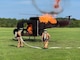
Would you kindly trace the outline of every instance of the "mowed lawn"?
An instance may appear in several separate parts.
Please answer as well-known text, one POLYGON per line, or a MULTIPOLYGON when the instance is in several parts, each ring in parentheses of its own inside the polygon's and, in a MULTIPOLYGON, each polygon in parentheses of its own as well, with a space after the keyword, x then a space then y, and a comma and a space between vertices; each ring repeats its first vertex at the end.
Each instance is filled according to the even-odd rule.
MULTIPOLYGON (((80 47, 80 28, 54 28, 48 29, 49 34, 50 32, 51 38, 49 43, 49 47, 60 47, 62 48, 50 49, 39 49, 31 48, 25 45, 24 46, 23 48, 17 48, 17 41, 13 40, 14 35, 13 34, 13 29, 15 28, 0 28, 0 60, 80 60, 80 48, 77 47, 80 47), (69 49, 64 48, 67 47, 73 47, 69 49)), ((32 40, 33 38, 32 36, 30 41, 29 39, 28 41, 28 37, 24 37, 22 38, 26 41, 25 42, 33 46, 36 46, 43 47, 42 43, 40 39, 40 36, 36 37, 36 40, 32 40)))

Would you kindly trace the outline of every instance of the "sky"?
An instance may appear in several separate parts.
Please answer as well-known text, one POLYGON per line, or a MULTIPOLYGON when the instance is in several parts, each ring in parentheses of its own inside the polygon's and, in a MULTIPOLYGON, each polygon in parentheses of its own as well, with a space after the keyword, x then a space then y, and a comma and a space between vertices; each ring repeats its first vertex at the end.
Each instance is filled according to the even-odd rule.
MULTIPOLYGON (((35 17, 41 15, 40 11, 38 11, 32 3, 32 0, 0 0, 0 18, 10 18, 23 19, 21 18, 27 19, 31 17, 35 17)), ((80 9, 80 0, 62 0, 62 4, 61 2, 63 8, 63 12, 60 13, 60 15, 59 13, 57 17, 65 17, 71 15, 72 17, 73 18, 80 19, 80 11, 79 13, 80 9)), ((47 11, 51 11, 53 9, 52 6, 53 2, 50 2, 53 0, 34 0, 36 1, 36 5, 42 10, 47 11)))

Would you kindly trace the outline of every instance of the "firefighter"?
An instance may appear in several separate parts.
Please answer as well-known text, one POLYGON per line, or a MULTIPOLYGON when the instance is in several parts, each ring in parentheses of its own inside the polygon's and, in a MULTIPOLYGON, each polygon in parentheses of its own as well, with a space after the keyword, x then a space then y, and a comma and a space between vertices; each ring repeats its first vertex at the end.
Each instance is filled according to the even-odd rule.
POLYGON ((47 29, 44 29, 44 32, 43 32, 41 37, 43 42, 44 48, 44 49, 48 48, 49 38, 50 40, 50 35, 47 31, 47 29))
POLYGON ((23 40, 21 34, 23 30, 24 25, 24 21, 19 21, 17 25, 17 31, 18 29, 17 34, 18 43, 17 47, 20 48, 18 47, 23 47, 23 40))

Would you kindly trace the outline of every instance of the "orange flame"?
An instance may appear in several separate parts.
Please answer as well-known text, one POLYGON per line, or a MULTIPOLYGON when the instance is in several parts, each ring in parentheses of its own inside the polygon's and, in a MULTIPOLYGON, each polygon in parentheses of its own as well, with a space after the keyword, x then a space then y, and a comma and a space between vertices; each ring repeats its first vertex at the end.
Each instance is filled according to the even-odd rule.
POLYGON ((54 8, 59 8, 59 6, 60 0, 55 0, 54 8))
POLYGON ((59 4, 60 0, 56 0, 56 3, 59 4))
POLYGON ((29 26, 28 24, 28 29, 27 30, 29 34, 30 34, 34 33, 32 31, 32 24, 30 24, 29 26))
POLYGON ((56 24, 57 23, 56 19, 52 17, 53 16, 49 14, 45 14, 41 16, 40 15, 39 20, 42 24, 43 23, 47 24, 49 22, 52 24, 56 24))

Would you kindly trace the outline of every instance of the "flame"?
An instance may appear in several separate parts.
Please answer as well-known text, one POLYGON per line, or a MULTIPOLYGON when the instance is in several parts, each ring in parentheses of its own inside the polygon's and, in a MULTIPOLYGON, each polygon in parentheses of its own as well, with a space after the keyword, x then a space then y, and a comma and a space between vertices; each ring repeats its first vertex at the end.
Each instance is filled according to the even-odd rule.
POLYGON ((56 3, 59 4, 60 0, 56 0, 56 3))
POLYGON ((52 17, 53 16, 49 14, 45 14, 41 16, 40 15, 39 20, 42 24, 43 23, 47 24, 49 22, 52 24, 56 24, 57 23, 56 19, 52 17))
POLYGON ((55 0, 54 8, 59 8, 59 6, 60 0, 55 0))
POLYGON ((29 23, 28 28, 27 30, 29 34, 30 34, 34 33, 32 32, 33 28, 32 30, 32 24, 30 24, 29 23))

